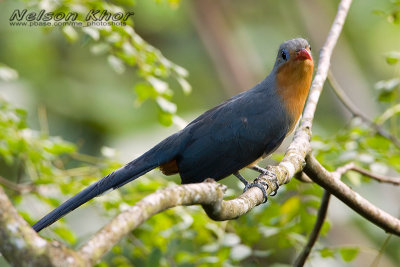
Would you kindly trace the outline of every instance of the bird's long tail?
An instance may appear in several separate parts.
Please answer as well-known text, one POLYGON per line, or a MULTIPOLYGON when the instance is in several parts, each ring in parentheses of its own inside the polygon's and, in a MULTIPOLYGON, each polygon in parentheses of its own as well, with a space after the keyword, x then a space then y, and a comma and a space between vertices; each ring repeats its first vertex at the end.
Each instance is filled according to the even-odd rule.
POLYGON ((174 138, 176 135, 172 135, 138 158, 104 177, 100 180, 92 184, 71 198, 66 201, 41 219, 37 223, 33 225, 33 229, 37 232, 50 225, 68 213, 97 196, 109 190, 118 188, 139 177, 160 165, 169 161, 176 157, 179 145, 174 142, 179 138, 174 138))

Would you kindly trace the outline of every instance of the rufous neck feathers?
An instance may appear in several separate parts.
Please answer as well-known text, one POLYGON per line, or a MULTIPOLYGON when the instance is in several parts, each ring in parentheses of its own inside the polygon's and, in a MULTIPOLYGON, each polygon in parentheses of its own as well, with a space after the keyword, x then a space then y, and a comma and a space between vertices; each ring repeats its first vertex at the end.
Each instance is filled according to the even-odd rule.
POLYGON ((290 60, 278 68, 276 76, 276 80, 277 92, 281 97, 287 111, 290 116, 293 120, 292 124, 289 131, 290 132, 293 130, 303 110, 306 99, 308 94, 312 79, 313 71, 313 60, 290 60))

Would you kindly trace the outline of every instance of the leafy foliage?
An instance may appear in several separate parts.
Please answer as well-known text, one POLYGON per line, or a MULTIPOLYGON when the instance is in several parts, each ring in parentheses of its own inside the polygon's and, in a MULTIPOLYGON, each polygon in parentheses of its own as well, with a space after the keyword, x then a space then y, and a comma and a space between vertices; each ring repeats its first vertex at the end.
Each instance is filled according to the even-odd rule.
MULTIPOLYGON (((158 105, 159 121, 166 126, 170 125, 174 122, 173 118, 176 116, 177 107, 171 100, 173 92, 170 88, 171 79, 175 79, 182 89, 185 94, 190 93, 191 89, 190 85, 186 80, 188 73, 185 69, 166 59, 158 49, 152 46, 144 40, 134 31, 132 18, 130 16, 127 21, 120 20, 128 25, 114 24, 100 27, 94 26, 87 26, 76 29, 70 25, 63 26, 62 31, 66 38, 72 42, 76 42, 81 38, 83 42, 90 46, 89 50, 94 54, 104 54, 108 55, 108 63, 116 73, 121 74, 126 71, 128 67, 136 67, 138 75, 143 79, 143 82, 135 84, 134 89, 138 97, 135 103, 139 105, 144 101, 151 100, 158 105)), ((55 12, 78 12, 78 21, 85 23, 85 17, 91 9, 118 12, 124 11, 123 7, 108 2, 98 1, 57 1, 49 8, 55 12)), ((180 2, 175 0, 170 0, 169 3, 173 8, 180 2)), ((39 5, 46 5, 43 0, 39 5)), ((124 4, 134 4, 129 2, 124 4)))

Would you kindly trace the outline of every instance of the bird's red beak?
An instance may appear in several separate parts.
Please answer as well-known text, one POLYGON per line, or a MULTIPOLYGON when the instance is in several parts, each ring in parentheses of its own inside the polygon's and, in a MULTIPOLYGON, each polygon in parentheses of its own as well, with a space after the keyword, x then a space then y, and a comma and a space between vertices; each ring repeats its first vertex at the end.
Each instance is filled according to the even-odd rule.
POLYGON ((306 60, 308 59, 312 61, 312 57, 309 51, 308 50, 303 48, 303 49, 300 50, 296 52, 296 60, 306 60))

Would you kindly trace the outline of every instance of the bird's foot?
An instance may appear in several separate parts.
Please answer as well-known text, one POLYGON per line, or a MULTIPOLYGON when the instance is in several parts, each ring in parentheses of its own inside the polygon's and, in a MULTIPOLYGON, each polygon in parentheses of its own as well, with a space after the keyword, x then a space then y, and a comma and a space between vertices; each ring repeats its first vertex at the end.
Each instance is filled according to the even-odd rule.
POLYGON ((257 181, 257 179, 253 182, 251 183, 246 180, 239 172, 234 173, 234 174, 245 186, 243 192, 245 192, 249 189, 253 187, 257 187, 262 191, 264 198, 263 203, 267 202, 268 198, 268 196, 265 187, 268 189, 268 184, 264 182, 261 182, 257 181))
POLYGON ((257 187, 258 188, 262 191, 264 198, 263 203, 266 203, 268 199, 268 195, 266 190, 265 187, 268 189, 269 185, 267 183, 259 181, 258 182, 257 179, 253 181, 255 182, 250 183, 248 182, 245 186, 243 192, 245 192, 249 189, 253 187, 257 187))
POLYGON ((258 166, 259 165, 255 165, 251 167, 252 170, 253 168, 253 170, 258 172, 262 174, 267 174, 269 171, 268 170, 258 166))
POLYGON ((266 169, 265 169, 258 167, 258 168, 262 170, 261 174, 260 175, 257 179, 258 179, 263 176, 268 176, 268 180, 276 186, 274 186, 274 190, 270 195, 270 196, 274 196, 276 195, 279 188, 279 185, 278 180, 276 174, 266 169))

